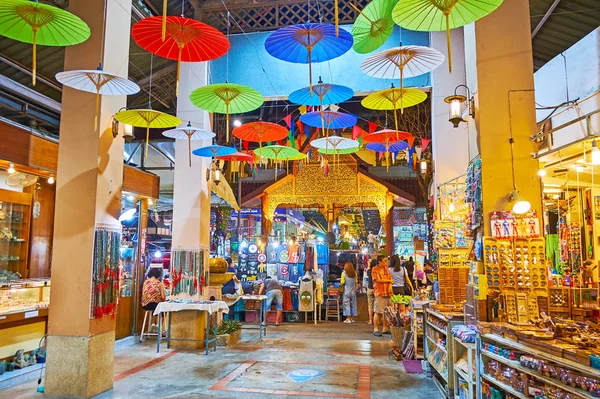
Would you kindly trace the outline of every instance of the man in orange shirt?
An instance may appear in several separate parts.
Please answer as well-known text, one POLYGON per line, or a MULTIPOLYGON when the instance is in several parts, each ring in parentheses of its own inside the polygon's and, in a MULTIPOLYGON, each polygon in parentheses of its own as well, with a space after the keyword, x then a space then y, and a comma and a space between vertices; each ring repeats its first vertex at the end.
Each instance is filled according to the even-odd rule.
POLYGON ((374 308, 374 331, 373 335, 380 337, 384 334, 391 334, 386 320, 384 316, 384 311, 385 307, 390 305, 390 298, 393 294, 392 287, 393 280, 390 272, 388 268, 388 258, 383 255, 377 256, 377 265, 372 270, 372 278, 373 282, 375 299, 374 308), (379 323, 383 324, 382 332, 379 331, 379 323))

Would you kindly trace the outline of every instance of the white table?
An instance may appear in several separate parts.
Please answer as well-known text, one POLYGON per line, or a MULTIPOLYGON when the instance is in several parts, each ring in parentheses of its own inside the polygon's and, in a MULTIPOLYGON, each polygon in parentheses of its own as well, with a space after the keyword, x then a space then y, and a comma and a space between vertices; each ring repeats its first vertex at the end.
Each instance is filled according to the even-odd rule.
POLYGON ((214 347, 213 351, 216 351, 216 344, 217 338, 216 336, 217 320, 216 316, 213 324, 214 330, 214 338, 209 340, 210 315, 219 312, 228 312, 229 308, 225 302, 221 301, 205 301, 198 303, 163 302, 159 303, 152 315, 158 316, 158 324, 157 353, 159 353, 162 336, 162 314, 165 313, 169 314, 168 320, 167 335, 164 339, 167 343, 167 348, 170 348, 170 341, 179 341, 200 342, 199 340, 180 338, 171 338, 171 320, 170 313, 189 310, 207 312, 207 318, 205 339, 201 341, 205 342, 205 353, 207 356, 210 343, 214 343, 214 347))

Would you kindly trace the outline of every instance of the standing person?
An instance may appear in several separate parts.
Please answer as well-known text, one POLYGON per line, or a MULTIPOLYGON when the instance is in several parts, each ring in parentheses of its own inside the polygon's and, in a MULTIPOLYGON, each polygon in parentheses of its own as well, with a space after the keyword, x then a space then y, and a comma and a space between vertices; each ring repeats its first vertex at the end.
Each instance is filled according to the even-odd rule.
MULTIPOLYGON (((391 259, 389 270, 393 280, 392 289, 394 296, 401 295, 405 296, 407 295, 411 295, 414 290, 413 286, 406 268, 401 262, 400 258, 395 254, 391 259)), ((402 314, 405 310, 405 304, 396 304, 402 314)))
POLYGON ((372 276, 372 270, 377 264, 377 259, 372 259, 369 264, 367 269, 364 274, 366 276, 365 280, 363 284, 367 287, 367 294, 368 304, 369 320, 368 324, 371 325, 373 324, 374 312, 374 292, 372 276))
POLYGON ((414 268, 415 264, 412 255, 405 264, 406 270, 408 273, 409 278, 412 284, 411 284, 413 288, 415 286, 413 278, 414 268))
POLYGON ((275 300, 276 307, 277 313, 276 322, 275 326, 279 326, 282 319, 283 303, 283 293, 282 288, 278 281, 267 276, 263 282, 259 290, 259 295, 265 294, 268 297, 265 304, 266 312, 270 310, 273 300, 275 300))
POLYGON ((374 330, 373 335, 380 337, 384 334, 391 334, 388 328, 387 322, 384 316, 384 311, 385 307, 390 305, 390 298, 393 294, 392 287, 393 280, 388 267, 388 258, 384 255, 379 255, 377 258, 377 265, 372 270, 372 278, 373 282, 375 299, 374 308, 374 330), (379 324, 382 324, 382 332, 379 331, 379 324))
MULTIPOLYGON (((234 275, 233 278, 222 286, 222 293, 223 295, 236 293, 240 283, 236 275, 234 275)), ((237 273, 233 262, 230 257, 226 257, 225 260, 227 263, 228 267, 226 271, 228 273, 237 273)))
POLYGON ((355 323, 355 318, 357 315, 357 295, 356 291, 357 285, 357 277, 354 266, 351 262, 346 262, 341 277, 341 283, 344 287, 343 300, 343 315, 347 317, 344 323, 355 323))
POLYGON ((372 252, 377 248, 375 247, 377 236, 371 231, 368 236, 367 239, 369 247, 369 250, 372 252))

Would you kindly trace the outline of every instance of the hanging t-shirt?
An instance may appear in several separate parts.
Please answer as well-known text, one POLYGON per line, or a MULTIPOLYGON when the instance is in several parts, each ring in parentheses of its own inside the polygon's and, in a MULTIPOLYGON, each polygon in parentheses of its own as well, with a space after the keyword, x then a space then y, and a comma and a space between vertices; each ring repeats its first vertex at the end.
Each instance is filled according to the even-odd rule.
POLYGON ((317 256, 317 263, 320 265, 324 264, 328 264, 329 256, 329 248, 327 244, 323 243, 318 243, 316 244, 317 256))
POLYGON ((308 312, 313 311, 314 305, 314 300, 313 283, 312 279, 307 281, 301 280, 300 284, 299 295, 299 305, 298 307, 299 311, 308 312))
POLYGON ((285 263, 279 263, 277 266, 278 271, 277 272, 277 276, 278 280, 283 281, 289 281, 290 274, 289 265, 285 263))
POLYGON ((298 263, 299 259, 299 248, 300 248, 299 244, 295 243, 288 246, 288 263, 298 263))

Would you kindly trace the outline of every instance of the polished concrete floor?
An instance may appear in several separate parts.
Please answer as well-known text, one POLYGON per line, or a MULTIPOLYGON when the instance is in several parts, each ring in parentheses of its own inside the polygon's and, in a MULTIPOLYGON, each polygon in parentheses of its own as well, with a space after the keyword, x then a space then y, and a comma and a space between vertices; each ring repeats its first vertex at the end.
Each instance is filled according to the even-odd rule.
MULTIPOLYGON (((115 357, 115 381, 113 390, 97 398, 242 398, 255 399, 312 397, 341 397, 365 399, 393 398, 432 399, 440 397, 432 381, 422 374, 406 374, 401 363, 389 359, 390 337, 374 338, 371 327, 363 321, 355 324, 347 324, 336 322, 324 322, 318 325, 300 323, 269 327, 267 337, 259 340, 255 331, 244 331, 242 341, 232 348, 219 348, 205 357, 204 353, 181 352, 164 349, 157 355, 154 340, 146 344, 130 346, 118 351, 115 357)), ((20 399, 43 398, 42 394, 36 392, 36 381, 0 391, 0 398, 20 399)))

